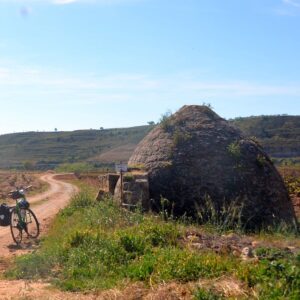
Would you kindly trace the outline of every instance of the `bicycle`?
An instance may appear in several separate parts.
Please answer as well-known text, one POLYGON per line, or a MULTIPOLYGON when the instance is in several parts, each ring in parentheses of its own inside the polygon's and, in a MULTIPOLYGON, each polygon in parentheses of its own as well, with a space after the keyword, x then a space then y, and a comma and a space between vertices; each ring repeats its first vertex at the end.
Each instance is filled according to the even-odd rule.
POLYGON ((29 209, 30 205, 26 198, 25 193, 31 186, 27 186, 29 187, 17 189, 13 191, 11 191, 8 195, 16 201, 16 205, 11 207, 10 208, 10 228, 13 240, 17 245, 21 244, 23 236, 23 232, 27 233, 27 238, 37 238, 40 232, 39 223, 36 216, 30 208, 29 209))

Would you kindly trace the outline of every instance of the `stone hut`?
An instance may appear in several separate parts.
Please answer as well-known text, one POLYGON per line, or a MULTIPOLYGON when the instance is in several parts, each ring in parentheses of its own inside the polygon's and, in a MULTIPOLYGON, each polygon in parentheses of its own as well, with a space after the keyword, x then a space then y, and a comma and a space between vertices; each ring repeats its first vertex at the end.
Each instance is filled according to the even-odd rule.
POLYGON ((246 227, 253 228, 285 222, 289 224, 295 224, 295 216, 293 207, 282 179, 269 157, 257 142, 244 136, 241 131, 231 125, 208 107, 192 105, 183 107, 176 113, 170 117, 166 118, 143 139, 135 150, 129 161, 129 166, 138 166, 148 173, 149 182, 150 204, 152 210, 161 210, 161 198, 167 199, 168 207, 175 215, 187 215, 194 216, 210 201, 214 208, 218 212, 234 203, 240 211, 241 218, 246 227))

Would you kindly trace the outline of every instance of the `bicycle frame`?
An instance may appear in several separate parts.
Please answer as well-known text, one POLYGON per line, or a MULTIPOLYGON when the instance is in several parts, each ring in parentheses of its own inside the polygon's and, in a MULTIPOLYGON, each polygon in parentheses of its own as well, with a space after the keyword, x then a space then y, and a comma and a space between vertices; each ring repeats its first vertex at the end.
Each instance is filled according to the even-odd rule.
POLYGON ((26 230, 26 212, 24 209, 25 214, 22 214, 22 209, 19 204, 20 200, 25 199, 26 201, 26 199, 25 197, 18 199, 16 201, 16 206, 14 207, 16 212, 18 216, 18 223, 22 223, 17 225, 20 226, 21 231, 22 230, 26 230))
POLYGON ((16 201, 16 205, 10 208, 11 215, 10 226, 12 236, 14 240, 17 244, 21 244, 23 235, 22 232, 25 231, 28 238, 37 238, 40 232, 39 229, 39 223, 35 215, 29 207, 31 207, 26 198, 25 192, 29 187, 26 188, 18 189, 9 193, 14 200, 16 201), (17 231, 16 233, 15 228, 17 231))

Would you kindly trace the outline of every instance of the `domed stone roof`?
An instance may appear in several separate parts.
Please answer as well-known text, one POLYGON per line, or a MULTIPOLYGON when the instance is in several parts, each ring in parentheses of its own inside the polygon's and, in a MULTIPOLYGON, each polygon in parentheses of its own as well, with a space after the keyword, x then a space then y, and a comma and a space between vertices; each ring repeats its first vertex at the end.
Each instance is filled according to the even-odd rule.
POLYGON ((159 210, 161 206, 162 198, 168 199, 168 208, 176 215, 184 215, 195 216, 207 203, 208 199, 212 202, 215 210, 220 211, 234 202, 240 211, 244 225, 251 228, 274 224, 284 221, 292 225, 295 219, 293 207, 281 177, 268 156, 257 142, 247 138, 236 128, 231 125, 206 106, 199 106, 193 105, 183 107, 176 113, 170 117, 166 118, 143 139, 137 147, 129 161, 129 166, 140 166, 148 172, 150 193, 152 200, 152 209, 159 210))

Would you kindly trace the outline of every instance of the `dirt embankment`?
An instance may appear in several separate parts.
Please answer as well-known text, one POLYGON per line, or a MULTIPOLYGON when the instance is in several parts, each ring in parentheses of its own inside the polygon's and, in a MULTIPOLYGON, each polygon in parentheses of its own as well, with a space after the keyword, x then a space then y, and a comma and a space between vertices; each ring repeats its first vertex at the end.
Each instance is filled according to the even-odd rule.
POLYGON ((7 202, 9 201, 8 197, 8 193, 12 190, 13 190, 17 187, 25 187, 31 185, 32 187, 29 193, 30 195, 39 193, 40 192, 45 191, 47 188, 47 184, 44 180, 40 180, 40 174, 24 172, 20 173, 16 172, 0 171, 0 197, 3 201, 7 202))

